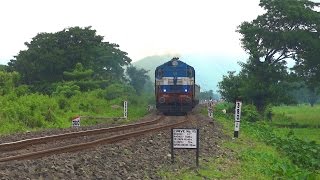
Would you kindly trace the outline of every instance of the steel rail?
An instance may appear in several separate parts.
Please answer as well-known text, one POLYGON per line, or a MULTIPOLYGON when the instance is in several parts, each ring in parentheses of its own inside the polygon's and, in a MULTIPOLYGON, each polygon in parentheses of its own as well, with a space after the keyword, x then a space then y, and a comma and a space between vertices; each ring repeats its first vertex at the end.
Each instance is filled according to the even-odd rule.
POLYGON ((73 138, 81 136, 85 136, 94 135, 110 132, 125 130, 130 128, 134 128, 154 124, 158 122, 165 117, 161 116, 152 121, 136 123, 107 128, 94 129, 90 130, 60 134, 54 135, 35 138, 27 139, 13 142, 5 143, 0 144, 0 151, 9 151, 14 150, 21 149, 27 146, 30 146, 36 144, 46 143, 50 141, 65 139, 69 138, 73 138))
POLYGON ((0 162, 4 162, 17 160, 32 159, 48 156, 54 154, 58 154, 62 153, 78 151, 94 147, 95 146, 102 144, 109 144, 115 142, 116 142, 134 137, 148 133, 158 131, 172 127, 175 127, 181 124, 188 122, 188 117, 187 119, 181 122, 176 123, 168 125, 163 125, 158 127, 127 133, 120 135, 116 135, 111 137, 99 139, 91 142, 85 143, 76 144, 60 147, 44 150, 36 152, 29 153, 13 156, 2 158, 0 158, 0 162))

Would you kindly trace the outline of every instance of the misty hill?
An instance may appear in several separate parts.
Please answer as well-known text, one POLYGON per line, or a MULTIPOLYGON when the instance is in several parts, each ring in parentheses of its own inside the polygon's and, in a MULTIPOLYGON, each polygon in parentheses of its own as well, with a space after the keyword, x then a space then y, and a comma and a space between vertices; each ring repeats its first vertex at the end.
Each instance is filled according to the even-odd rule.
MULTIPOLYGON (((196 83, 200 85, 202 91, 214 90, 212 91, 216 92, 218 90, 217 86, 218 82, 222 80, 223 75, 226 75, 228 71, 235 71, 239 72, 240 66, 236 63, 239 61, 245 61, 245 57, 239 58, 225 57, 221 57, 209 55, 202 55, 193 54, 187 55, 180 56, 180 60, 194 67, 196 72, 196 83)), ((149 75, 154 82, 154 72, 156 67, 172 59, 173 55, 158 55, 156 56, 149 56, 142 59, 133 63, 133 65, 139 68, 143 68, 149 71, 149 75)))

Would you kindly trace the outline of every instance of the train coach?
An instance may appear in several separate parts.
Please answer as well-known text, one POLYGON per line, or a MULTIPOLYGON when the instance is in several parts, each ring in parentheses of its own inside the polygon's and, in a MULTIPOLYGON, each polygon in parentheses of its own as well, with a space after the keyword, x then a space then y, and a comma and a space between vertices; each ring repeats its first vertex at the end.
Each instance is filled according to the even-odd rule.
POLYGON ((200 87, 195 84, 195 71, 193 67, 179 60, 179 58, 173 58, 173 59, 157 67, 155 71, 155 88, 156 106, 157 110, 164 113, 164 114, 181 115, 191 111, 199 102, 198 97, 199 92, 200 94, 200 87))

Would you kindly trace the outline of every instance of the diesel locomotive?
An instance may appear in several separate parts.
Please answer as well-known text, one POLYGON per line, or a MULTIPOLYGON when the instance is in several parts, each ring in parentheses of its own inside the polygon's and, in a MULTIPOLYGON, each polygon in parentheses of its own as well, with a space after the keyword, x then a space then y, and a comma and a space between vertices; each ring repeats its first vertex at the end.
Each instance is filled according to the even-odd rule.
POLYGON ((156 106, 157 110, 166 114, 179 115, 183 115, 192 110, 199 102, 198 97, 199 92, 200 94, 200 87, 195 84, 195 71, 193 67, 179 60, 179 58, 174 58, 169 61, 157 67, 155 71, 155 88, 156 106))

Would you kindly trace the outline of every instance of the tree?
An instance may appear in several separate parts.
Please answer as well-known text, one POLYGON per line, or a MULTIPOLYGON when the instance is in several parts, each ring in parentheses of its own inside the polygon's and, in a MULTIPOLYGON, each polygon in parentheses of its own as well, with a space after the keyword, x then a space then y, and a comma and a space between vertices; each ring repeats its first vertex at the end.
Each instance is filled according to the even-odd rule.
POLYGON ((250 60, 246 63, 240 63, 242 69, 239 74, 235 75, 235 72, 229 72, 228 76, 223 76, 223 80, 218 83, 219 92, 224 99, 229 102, 234 102, 239 96, 246 103, 255 105, 257 110, 262 114, 268 104, 279 104, 281 103, 290 104, 295 102, 290 93, 291 85, 287 82, 289 81, 289 77, 286 71, 282 66, 269 68, 266 63, 258 66, 254 65, 250 60))
POLYGON ((316 4, 307 0, 260 0, 260 6, 267 10, 265 14, 259 16, 251 22, 243 22, 236 31, 242 34, 241 42, 244 49, 249 53, 250 57, 247 63, 242 64, 243 70, 242 74, 247 78, 249 83, 243 85, 241 93, 250 92, 244 96, 251 98, 259 111, 263 111, 272 98, 281 98, 276 93, 283 92, 285 85, 284 79, 287 75, 286 68, 287 60, 290 59, 298 60, 301 56, 302 52, 305 52, 308 39, 319 39, 319 32, 320 18, 319 13, 313 10, 316 4), (251 90, 251 92, 246 90, 244 89, 251 90))
POLYGON ((82 64, 81 63, 77 63, 75 66, 75 69, 71 72, 65 71, 63 72, 63 76, 65 80, 87 80, 91 79, 91 75, 92 76, 94 72, 91 69, 85 70, 82 64))
POLYGON ((147 75, 148 71, 144 69, 137 69, 137 68, 133 66, 129 66, 126 71, 128 76, 130 79, 130 85, 132 85, 136 91, 138 95, 141 95, 142 91, 144 88, 145 83, 151 78, 147 75))
MULTIPOLYGON (((316 39, 310 39, 309 44, 306 44, 304 50, 300 52, 299 57, 298 59, 297 57, 296 65, 292 68, 299 78, 303 80, 306 87, 308 88, 310 97, 309 98, 309 102, 311 106, 313 106, 317 99, 317 95, 319 95, 320 93, 320 50, 319 52, 320 46, 320 40, 315 38, 316 39)), ((320 39, 320 34, 319 37, 320 39)))
POLYGON ((268 11, 264 14, 259 16, 251 22, 243 22, 237 31, 242 34, 241 42, 244 49, 252 56, 254 61, 260 60, 271 64, 286 60, 288 58, 295 58, 297 53, 303 49, 308 40, 317 37, 319 30, 320 14, 312 9, 316 6, 316 4, 307 0, 261 0, 259 5, 268 11))
POLYGON ((242 80, 240 76, 241 75, 235 75, 236 72, 234 71, 229 71, 227 76, 225 75, 223 76, 223 80, 218 83, 219 90, 217 91, 220 93, 224 100, 228 101, 229 102, 235 102, 236 98, 240 96, 241 96, 240 89, 242 85, 242 80))
POLYGON ((290 77, 288 73, 284 62, 280 62, 272 65, 267 63, 252 61, 249 59, 247 63, 240 63, 242 69, 240 73, 241 83, 240 93, 243 98, 248 102, 254 104, 259 112, 264 113, 265 107, 269 104, 278 104, 282 103, 289 104, 294 103, 294 101, 290 94, 291 87, 289 83, 290 81, 290 77))
POLYGON ((71 27, 55 33, 40 33, 32 39, 30 43, 26 42, 27 50, 20 51, 13 61, 12 59, 8 64, 11 70, 15 70, 21 74, 23 82, 30 85, 41 84, 45 82, 50 83, 58 82, 63 80, 63 72, 70 72, 73 70, 77 63, 80 63, 85 67, 94 71, 93 78, 98 79, 111 79, 117 81, 124 79, 124 71, 123 66, 130 64, 131 60, 127 55, 127 53, 120 50, 118 45, 107 42, 103 42, 103 37, 99 35, 96 35, 96 30, 92 30, 91 27, 79 28, 81 27, 71 27))
POLYGON ((64 71, 63 73, 63 77, 64 81, 61 84, 71 85, 70 84, 80 87, 81 92, 82 91, 87 91, 95 89, 107 87, 104 85, 102 85, 109 82, 105 80, 93 80, 93 76, 94 72, 92 69, 85 69, 81 63, 77 63, 73 71, 64 71))
POLYGON ((0 65, 0 71, 6 71, 7 70, 7 66, 5 65, 0 65))
POLYGON ((213 93, 213 90, 209 90, 209 91, 200 92, 199 97, 200 100, 209 100, 210 98, 210 97, 215 100, 219 100, 220 99, 218 94, 213 93))

